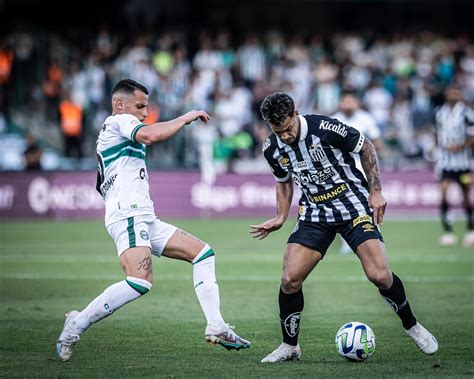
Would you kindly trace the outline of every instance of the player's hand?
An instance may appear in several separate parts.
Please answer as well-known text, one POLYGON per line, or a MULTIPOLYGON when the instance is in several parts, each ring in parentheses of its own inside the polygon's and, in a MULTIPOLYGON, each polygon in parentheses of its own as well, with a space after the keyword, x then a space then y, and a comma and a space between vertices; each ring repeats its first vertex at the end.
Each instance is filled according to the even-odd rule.
POLYGON ((382 224, 387 202, 383 195, 381 191, 372 191, 369 195, 368 201, 370 206, 371 206, 374 211, 373 216, 373 221, 375 225, 377 225, 382 224))
POLYGON ((252 237, 261 240, 267 237, 270 233, 279 229, 280 229, 284 222, 280 219, 278 218, 274 218, 261 223, 263 224, 255 225, 250 225, 250 228, 249 233, 252 234, 252 237))
POLYGON ((181 117, 184 119, 186 125, 187 125, 199 119, 200 120, 205 123, 206 123, 210 120, 210 116, 204 111, 193 110, 189 112, 188 112, 181 117))

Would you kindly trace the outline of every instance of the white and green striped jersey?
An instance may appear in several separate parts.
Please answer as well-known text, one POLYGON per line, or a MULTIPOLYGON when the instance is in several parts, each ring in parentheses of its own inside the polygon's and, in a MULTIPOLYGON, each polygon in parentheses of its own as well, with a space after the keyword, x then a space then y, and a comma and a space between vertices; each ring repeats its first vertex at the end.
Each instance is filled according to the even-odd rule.
POLYGON ((97 189, 104 199, 105 203, 105 222, 106 226, 121 220, 140 215, 154 215, 154 207, 149 192, 148 174, 146 168, 146 146, 135 141, 135 137, 139 129, 144 126, 135 116, 127 114, 109 116, 103 124, 97 140, 97 156, 98 162, 97 189))

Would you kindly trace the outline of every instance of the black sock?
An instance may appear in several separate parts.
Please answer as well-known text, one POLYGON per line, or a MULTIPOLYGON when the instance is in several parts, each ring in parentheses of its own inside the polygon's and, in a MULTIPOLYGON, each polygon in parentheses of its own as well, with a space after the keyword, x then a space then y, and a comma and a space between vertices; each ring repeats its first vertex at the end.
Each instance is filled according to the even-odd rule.
POLYGON ((380 294, 383 296, 400 318, 405 329, 409 329, 416 324, 416 319, 412 312, 405 293, 404 287, 400 279, 393 273, 393 282, 392 286, 388 289, 384 290, 379 289, 380 294))
POLYGON ((304 298, 302 289, 293 294, 284 294, 280 287, 279 297, 280 317, 283 339, 284 342, 290 345, 296 346, 298 342, 298 338, 300 323, 301 313, 304 307, 304 298))
POLYGON ((441 220, 444 232, 450 232, 452 231, 452 227, 448 220, 448 215, 449 205, 447 201, 443 201, 441 204, 441 220))
POLYGON ((474 230, 474 217, 472 208, 469 204, 468 206, 465 206, 465 210, 467 219, 467 230, 470 231, 474 230))

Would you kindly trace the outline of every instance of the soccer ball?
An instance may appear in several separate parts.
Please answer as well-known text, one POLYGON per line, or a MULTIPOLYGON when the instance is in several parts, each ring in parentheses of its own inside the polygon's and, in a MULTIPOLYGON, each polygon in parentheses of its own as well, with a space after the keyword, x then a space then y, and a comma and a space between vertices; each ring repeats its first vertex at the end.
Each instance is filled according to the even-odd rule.
POLYGON ((375 347, 375 336, 371 328, 366 324, 359 322, 349 322, 341 327, 336 334, 335 342, 338 353, 343 357, 351 361, 363 361, 370 357, 374 353, 375 347))

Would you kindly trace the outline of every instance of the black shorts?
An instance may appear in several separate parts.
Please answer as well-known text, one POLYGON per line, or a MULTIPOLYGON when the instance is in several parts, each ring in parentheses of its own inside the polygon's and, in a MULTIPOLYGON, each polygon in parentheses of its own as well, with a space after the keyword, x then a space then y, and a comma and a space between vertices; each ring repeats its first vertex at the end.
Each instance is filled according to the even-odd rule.
POLYGON ((440 181, 445 180, 450 180, 458 183, 462 186, 469 186, 471 182, 472 178, 471 177, 470 170, 464 170, 454 171, 446 170, 442 170, 441 174, 440 181))
POLYGON ((383 242, 383 238, 378 227, 373 224, 372 215, 364 215, 351 220, 339 222, 315 222, 299 221, 293 232, 288 239, 288 243, 297 243, 318 251, 324 256, 328 248, 333 241, 338 232, 355 252, 358 246, 369 239, 377 239, 383 242))

